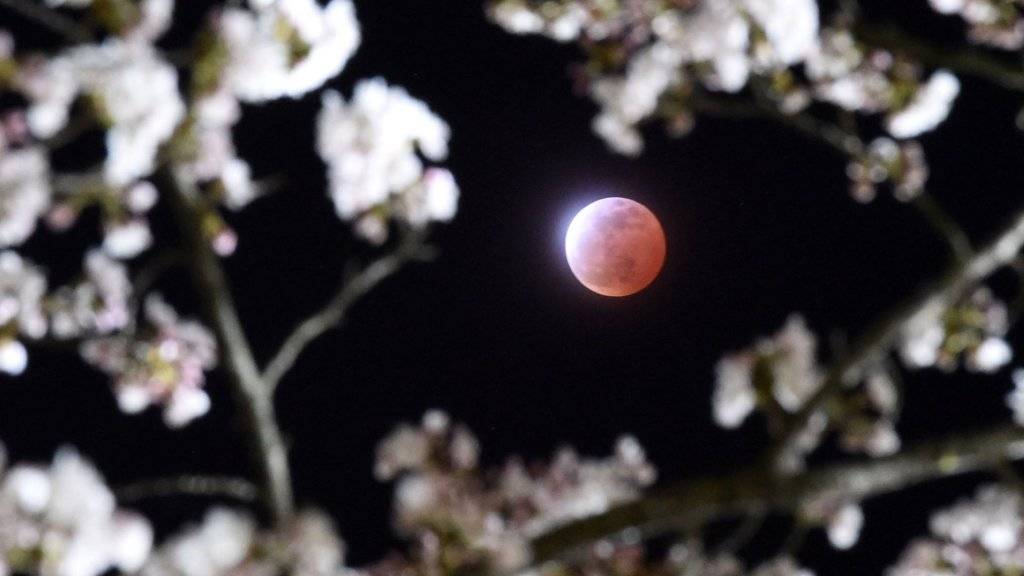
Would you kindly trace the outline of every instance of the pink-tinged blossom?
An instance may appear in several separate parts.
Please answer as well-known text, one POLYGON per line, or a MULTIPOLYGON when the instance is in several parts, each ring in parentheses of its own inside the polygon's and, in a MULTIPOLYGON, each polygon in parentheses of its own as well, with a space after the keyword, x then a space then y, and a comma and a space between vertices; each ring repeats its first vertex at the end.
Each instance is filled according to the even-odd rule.
POLYGON ((31 263, 23 259, 14 251, 6 250, 0 253, 0 323, 6 336, 0 339, 0 371, 15 375, 24 371, 28 362, 28 354, 24 344, 16 337, 39 338, 46 334, 47 324, 43 312, 42 303, 46 290, 46 279, 41 270, 31 263))
POLYGON ((1007 50, 1018 50, 1024 43, 1024 20, 1019 3, 1013 3, 1000 0, 930 0, 930 4, 936 12, 949 15, 959 15, 969 25, 968 36, 974 43, 985 44, 1007 50))
POLYGON ((49 468, 32 465, 16 465, 0 475, 0 572, 38 573, 44 576, 98 576, 112 569, 128 572, 139 570, 149 555, 153 540, 153 531, 148 522, 139 515, 117 509, 113 495, 93 466, 69 448, 58 452, 49 468))
POLYGON ((5 151, 0 156, 0 247, 16 246, 24 242, 35 230, 38 219, 49 207, 51 199, 50 176, 48 161, 41 148, 33 147, 5 151))
POLYGON ((295 98, 317 89, 330 79, 339 74, 360 43, 360 29, 351 0, 332 0, 322 7, 314 0, 277 0, 255 3, 254 9, 228 8, 219 15, 216 25, 219 36, 227 48, 229 61, 224 72, 227 86, 243 102, 261 102, 287 96, 295 98))
MULTIPOLYGON (((388 86, 381 78, 359 82, 352 100, 346 103, 337 92, 328 92, 324 95, 323 106, 318 119, 317 150, 327 164, 330 194, 339 217, 346 221, 359 220, 368 214, 380 211, 415 227, 425 226, 429 221, 449 221, 455 214, 459 191, 449 171, 439 168, 424 169, 422 157, 434 161, 446 159, 448 151, 449 127, 422 102, 412 97, 402 88, 388 86)), ((372 239, 379 238, 380 234, 368 234, 374 229, 357 225, 355 230, 372 239)))
POLYGON ((168 426, 178 428, 207 413, 211 402, 204 389, 205 373, 216 365, 216 342, 210 332, 198 322, 179 320, 176 313, 158 296, 150 296, 145 303, 146 325, 140 330, 108 337, 88 340, 82 345, 82 355, 89 362, 112 377, 114 389, 120 408, 127 413, 138 413, 153 404, 161 404, 164 409, 164 419, 168 426))

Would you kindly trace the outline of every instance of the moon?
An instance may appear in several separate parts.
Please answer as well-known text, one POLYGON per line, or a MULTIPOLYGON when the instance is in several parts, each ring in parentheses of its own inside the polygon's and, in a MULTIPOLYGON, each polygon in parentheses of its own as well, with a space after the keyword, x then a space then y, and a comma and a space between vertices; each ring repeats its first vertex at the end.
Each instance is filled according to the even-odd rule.
POLYGON ((665 236, 659 220, 646 206, 627 198, 609 197, 594 202, 586 206, 573 218, 566 233, 565 250, 569 266, 576 278, 588 289, 604 296, 617 297, 629 296, 646 288, 659 274, 664 262, 666 251, 665 236))

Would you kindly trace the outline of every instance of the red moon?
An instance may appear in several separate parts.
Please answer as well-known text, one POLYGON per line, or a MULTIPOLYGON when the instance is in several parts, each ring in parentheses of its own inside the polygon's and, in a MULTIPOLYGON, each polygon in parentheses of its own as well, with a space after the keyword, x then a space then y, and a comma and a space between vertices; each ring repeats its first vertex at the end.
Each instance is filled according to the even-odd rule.
POLYGON ((620 297, 634 294, 644 289, 657 277, 664 263, 666 248, 664 232, 656 216, 645 206, 628 198, 608 197, 589 204, 574 217, 568 228, 565 241, 566 256, 571 270, 578 280, 588 289, 605 296, 620 297))

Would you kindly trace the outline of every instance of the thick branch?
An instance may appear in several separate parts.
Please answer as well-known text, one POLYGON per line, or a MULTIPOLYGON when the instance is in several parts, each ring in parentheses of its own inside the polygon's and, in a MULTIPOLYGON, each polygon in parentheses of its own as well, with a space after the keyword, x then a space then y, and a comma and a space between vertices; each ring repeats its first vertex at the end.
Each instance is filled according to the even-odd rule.
POLYGON ((5 7, 18 14, 24 18, 52 31, 70 41, 77 43, 88 42, 92 37, 92 32, 86 27, 52 9, 46 7, 37 1, 31 0, 0 0, 0 5, 5 7))
POLYGON ((167 178, 173 188, 168 197, 172 203, 186 246, 196 289, 203 303, 208 321, 212 324, 218 340, 222 366, 228 376, 232 392, 250 434, 254 452, 258 461, 266 506, 276 520, 284 520, 293 514, 293 497, 287 452, 277 422, 271 395, 259 372, 237 313, 225 274, 200 225, 202 217, 201 211, 182 184, 171 176, 167 178))
POLYGON ((632 503, 617 507, 604 514, 579 521, 548 532, 533 541, 534 559, 537 563, 569 557, 584 550, 587 545, 603 538, 614 537, 626 530, 635 529, 647 538, 680 528, 698 526, 708 521, 743 514, 752 514, 767 510, 794 512, 803 504, 822 497, 839 497, 861 500, 902 490, 930 480, 992 468, 1007 459, 1015 460, 1024 458, 1024 429, 1009 424, 973 434, 961 434, 940 441, 924 444, 889 458, 823 467, 787 481, 778 481, 774 475, 760 467, 749 468, 735 475, 687 481, 632 503))
POLYGON ((178 477, 149 480, 127 485, 115 491, 118 500, 124 503, 130 503, 148 499, 185 496, 192 497, 222 497, 250 503, 258 498, 258 489, 249 481, 239 478, 186 475, 178 477))
POLYGON ((320 310, 299 324, 286 339, 278 351, 268 363, 263 373, 263 381, 272 392, 284 376, 292 367, 306 347, 322 335, 338 326, 344 319, 349 309, 361 298, 381 282, 396 273, 407 263, 413 260, 429 258, 430 253, 421 245, 418 237, 412 237, 403 242, 396 250, 379 258, 344 281, 335 296, 320 310))

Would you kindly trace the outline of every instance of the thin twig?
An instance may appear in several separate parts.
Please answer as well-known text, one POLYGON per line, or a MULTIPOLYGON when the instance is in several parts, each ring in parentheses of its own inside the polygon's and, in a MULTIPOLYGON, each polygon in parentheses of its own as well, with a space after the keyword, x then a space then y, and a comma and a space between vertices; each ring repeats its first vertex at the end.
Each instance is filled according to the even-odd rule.
POLYGON ((430 257, 430 252, 422 246, 418 237, 413 237, 403 242, 396 250, 377 259, 357 273, 343 281, 335 296, 320 310, 300 323, 285 340, 277 352, 268 363, 262 377, 267 387, 273 392, 284 376, 292 367, 306 347, 322 335, 340 324, 351 307, 362 297, 384 280, 398 272, 406 263, 416 260, 423 260, 430 257))
POLYGON ((114 490, 118 500, 125 503, 131 503, 149 499, 186 496, 191 497, 217 497, 228 498, 248 503, 257 500, 259 490, 249 481, 240 478, 185 475, 178 477, 147 480, 127 485, 114 490))
POLYGON ((0 5, 7 8, 25 18, 75 43, 82 43, 90 41, 93 35, 91 30, 68 17, 35 1, 29 0, 0 0, 0 5))
POLYGON ((731 475, 685 481, 636 501, 616 507, 607 512, 557 528, 533 540, 534 562, 538 565, 546 561, 574 557, 594 541, 616 537, 628 530, 634 535, 638 529, 645 538, 678 531, 682 527, 699 526, 711 520, 744 514, 759 510, 773 510, 792 513, 806 503, 822 498, 842 497, 860 501, 881 495, 900 491, 931 480, 988 469, 1005 459, 1019 460, 1024 457, 1024 429, 1011 423, 971 434, 958 434, 942 440, 926 443, 887 458, 821 467, 781 483, 762 467, 755 466, 731 475))
POLYGON ((225 273, 201 228, 202 214, 194 199, 198 197, 197 192, 172 175, 164 173, 160 179, 170 188, 168 198, 182 233, 192 269, 193 280, 206 312, 207 321, 213 326, 218 341, 221 364, 228 376, 231 391, 244 419, 259 467, 264 501, 273 518, 278 521, 286 520, 293 514, 294 504, 288 457, 284 441, 278 425, 271 395, 259 372, 232 298, 225 273))
POLYGON ((923 191, 912 200, 912 204, 928 223, 946 239, 955 258, 962 263, 967 262, 973 254, 973 248, 966 233, 949 213, 930 195, 925 191, 923 191))

